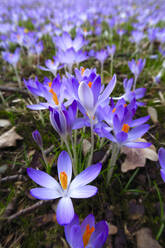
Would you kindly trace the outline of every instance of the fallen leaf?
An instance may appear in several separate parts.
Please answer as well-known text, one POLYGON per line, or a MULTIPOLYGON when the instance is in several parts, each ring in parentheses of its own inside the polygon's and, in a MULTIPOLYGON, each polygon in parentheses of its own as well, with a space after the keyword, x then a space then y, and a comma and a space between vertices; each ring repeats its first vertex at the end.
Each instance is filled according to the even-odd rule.
POLYGON ((157 241, 153 239, 151 230, 148 228, 142 228, 138 231, 137 231, 136 235, 137 243, 137 248, 163 248, 159 245, 158 241, 157 241))
POLYGON ((7 127, 11 125, 10 121, 5 119, 0 119, 0 127, 7 127))
POLYGON ((91 148, 91 144, 87 139, 83 139, 82 149, 83 151, 83 155, 85 156, 89 153, 91 148))
POLYGON ((13 128, 12 128, 8 131, 4 133, 0 136, 0 148, 9 147, 11 147, 16 145, 16 140, 21 140, 24 138, 22 137, 16 133, 15 128, 14 126, 13 128))
MULTIPOLYGON (((153 145, 150 146, 150 147, 143 149, 145 148, 131 148, 125 147, 123 146, 121 150, 122 153, 126 154, 126 158, 124 162, 122 163, 121 167, 121 171, 124 173, 130 170, 133 170, 139 167, 144 167, 146 162, 146 159, 153 160, 151 161, 156 161, 158 160, 158 156, 156 152, 155 146, 153 145)), ((148 142, 144 139, 139 139, 136 141, 141 142, 148 142)))
POLYGON ((109 229, 109 233, 107 234, 111 235, 115 235, 118 231, 118 230, 117 226, 116 226, 112 224, 109 224, 108 222, 109 229))
POLYGON ((154 124, 158 123, 158 117, 157 110, 156 109, 152 107, 148 107, 148 114, 150 115, 151 119, 153 122, 154 123, 156 123, 154 124))

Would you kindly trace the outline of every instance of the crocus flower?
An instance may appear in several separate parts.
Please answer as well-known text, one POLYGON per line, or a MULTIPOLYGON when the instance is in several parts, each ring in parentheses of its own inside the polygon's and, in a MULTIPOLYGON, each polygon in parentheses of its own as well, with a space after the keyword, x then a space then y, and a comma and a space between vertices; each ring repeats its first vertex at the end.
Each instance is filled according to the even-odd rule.
POLYGON ((37 145, 41 148, 43 147, 42 137, 41 136, 38 130, 36 130, 32 132, 32 136, 37 145))
POLYGON ((76 213, 73 219, 70 224, 66 225, 64 229, 67 242, 68 242, 71 248, 99 248, 103 247, 108 235, 108 226, 106 222, 105 221, 101 221, 95 224, 95 219, 93 215, 91 214, 87 216, 81 224, 79 223, 79 219, 76 213))
POLYGON ((13 66, 15 69, 16 67, 20 57, 20 50, 21 49, 17 48, 14 53, 11 53, 7 51, 8 52, 2 52, 2 55, 3 59, 13 66))
POLYGON ((115 44, 112 44, 111 48, 110 46, 107 46, 107 50, 108 54, 112 57, 111 58, 114 56, 116 49, 116 48, 115 44))
POLYGON ((35 182, 41 186, 41 187, 31 189, 30 192, 32 196, 38 199, 45 200, 49 200, 54 199, 61 198, 58 203, 56 212, 57 222, 61 225, 69 224, 72 220, 74 216, 74 210, 71 198, 88 198, 94 196, 97 192, 97 187, 89 185, 88 184, 96 178, 99 174, 101 170, 102 165, 99 163, 92 165, 83 171, 78 175, 71 182, 72 172, 72 165, 70 157, 66 151, 62 151, 59 156, 57 164, 58 176, 60 184, 52 177, 46 173, 42 171, 31 168, 27 168, 27 172, 30 178, 35 182))
POLYGON ((63 66, 59 66, 60 64, 59 58, 60 57, 56 56, 57 57, 53 56, 53 60, 48 59, 48 60, 45 61, 45 66, 47 67, 39 66, 39 67, 41 70, 46 71, 50 71, 54 76, 55 78, 56 76, 57 70, 61 69, 63 66))
POLYGON ((84 40, 83 36, 79 34, 78 33, 73 41, 71 37, 69 34, 70 33, 65 32, 61 35, 63 36, 59 36, 54 39, 55 44, 57 47, 59 49, 65 52, 67 50, 71 48, 73 48, 76 52, 80 50, 85 44, 86 42, 84 40))
POLYGON ((98 59, 102 65, 103 63, 104 65, 105 60, 107 59, 108 55, 107 51, 102 49, 101 51, 97 51, 95 54, 96 59, 98 59))
POLYGON ((160 169, 161 175, 161 176, 164 182, 165 182, 165 149, 161 147, 158 152, 158 154, 159 162, 161 166, 161 171, 160 169))
POLYGON ((109 96, 113 90, 116 84, 116 75, 114 75, 112 79, 104 90, 105 91, 101 92, 101 80, 100 76, 97 76, 94 81, 95 82, 90 82, 87 84, 86 85, 85 81, 81 82, 78 89, 78 95, 79 99, 78 100, 82 106, 86 111, 90 119, 93 119, 97 108, 100 105, 109 98, 109 96))
POLYGON ((39 82, 37 78, 34 80, 31 79, 27 81, 24 80, 24 82, 29 91, 35 96, 40 96, 46 99, 48 101, 46 102, 39 102, 38 104, 28 105, 26 106, 29 108, 33 110, 37 110, 48 109, 49 107, 56 108, 60 108, 61 104, 63 103, 64 97, 64 88, 60 80, 61 80, 59 75, 57 75, 57 77, 53 79, 52 83, 49 79, 45 79, 44 83, 42 84, 39 82))
POLYGON ((123 84, 124 89, 125 93, 121 96, 119 97, 115 97, 112 99, 116 100, 123 99, 127 102, 131 102, 134 99, 136 99, 136 104, 138 106, 142 106, 145 104, 142 102, 137 101, 139 99, 143 98, 146 92, 146 88, 138 88, 134 90, 132 90, 133 83, 133 79, 126 79, 128 78, 124 79, 123 84))
POLYGON ((136 85, 137 78, 139 77, 139 76, 145 65, 146 60, 144 59, 145 60, 140 59, 136 62, 133 58, 131 62, 130 60, 128 63, 129 68, 134 75, 134 87, 133 87, 135 91, 136 85))
POLYGON ((144 123, 148 118, 149 117, 143 117, 144 119, 138 118, 136 122, 129 120, 128 115, 132 113, 128 112, 128 114, 123 116, 123 118, 121 119, 119 118, 120 116, 116 114, 114 115, 113 120, 113 133, 114 134, 110 133, 103 128, 102 129, 102 137, 106 137, 107 138, 113 142, 118 144, 120 146, 125 146, 133 148, 145 148, 150 146, 152 144, 145 142, 136 142, 137 139, 142 137, 148 130, 149 129, 149 125, 148 124, 144 124, 140 125, 140 123, 144 123), (132 125, 136 126, 134 128, 130 130, 130 129, 132 125))

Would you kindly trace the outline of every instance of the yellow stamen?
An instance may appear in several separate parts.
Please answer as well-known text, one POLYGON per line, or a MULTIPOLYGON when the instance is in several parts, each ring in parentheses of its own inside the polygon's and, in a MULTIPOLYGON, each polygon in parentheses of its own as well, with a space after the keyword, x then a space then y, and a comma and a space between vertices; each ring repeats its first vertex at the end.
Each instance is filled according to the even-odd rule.
POLYGON ((67 180, 67 174, 64 172, 60 172, 60 179, 61 185, 64 191, 65 190, 67 189, 68 178, 67 180))
POLYGON ((91 230, 89 225, 89 223, 86 227, 85 231, 83 235, 83 243, 85 248, 88 244, 90 239, 90 238, 92 234, 95 230, 95 229, 92 225, 91 230))
POLYGON ((88 85, 91 89, 92 86, 92 82, 89 82, 88 85))
POLYGON ((87 30, 85 27, 83 30, 86 34, 87 30))
POLYGON ((122 131, 126 133, 128 133, 128 132, 130 128, 128 124, 123 124, 122 131))
POLYGON ((19 34, 16 36, 18 40, 19 38, 20 40, 20 35, 19 34))
POLYGON ((60 104, 59 103, 57 95, 53 90, 51 87, 52 87, 52 82, 48 82, 48 84, 50 88, 49 92, 53 95, 52 97, 54 102, 55 102, 56 105, 60 104))
POLYGON ((49 87, 51 88, 52 84, 52 82, 48 82, 49 87))
POLYGON ((116 110, 116 109, 115 107, 112 111, 113 114, 116 110))
POLYGON ((83 66, 81 69, 81 75, 83 76, 85 69, 83 66))
POLYGON ((26 27, 24 30, 24 33, 28 33, 29 31, 26 27))

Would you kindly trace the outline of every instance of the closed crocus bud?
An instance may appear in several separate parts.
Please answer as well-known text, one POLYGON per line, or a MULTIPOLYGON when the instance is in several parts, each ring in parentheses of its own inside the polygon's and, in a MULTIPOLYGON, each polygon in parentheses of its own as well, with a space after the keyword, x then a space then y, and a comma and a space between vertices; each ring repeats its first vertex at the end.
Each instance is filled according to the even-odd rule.
POLYGON ((36 130, 32 132, 32 136, 37 145, 41 148, 43 147, 42 137, 41 136, 38 130, 36 130))

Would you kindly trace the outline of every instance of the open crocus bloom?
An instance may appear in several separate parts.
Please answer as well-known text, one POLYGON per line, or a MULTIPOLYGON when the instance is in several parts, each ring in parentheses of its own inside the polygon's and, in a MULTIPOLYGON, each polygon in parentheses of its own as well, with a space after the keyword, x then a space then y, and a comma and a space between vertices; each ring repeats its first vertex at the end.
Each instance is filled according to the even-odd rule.
POLYGON ((58 176, 60 184, 52 177, 46 173, 42 171, 31 168, 27 168, 27 173, 31 179, 42 187, 34 188, 30 190, 31 195, 38 199, 45 200, 49 200, 59 198, 61 198, 58 203, 56 213, 57 220, 60 225, 67 224, 71 222, 74 216, 74 210, 71 198, 87 198, 91 197, 97 193, 97 187, 93 186, 87 184, 94 180, 99 174, 102 166, 99 162, 98 164, 92 165, 86 169, 74 178, 71 183, 72 169, 72 165, 70 157, 66 151, 62 151, 58 158, 57 166, 58 172, 58 176))
POLYGON ((165 149, 161 147, 158 152, 159 162, 161 166, 161 168, 160 173, 161 171, 161 176, 164 182, 165 182, 165 149))
POLYGON ((105 221, 101 221, 95 224, 95 219, 93 215, 92 214, 88 215, 80 225, 78 215, 77 217, 76 213, 71 223, 65 226, 65 233, 66 239, 69 244, 71 248, 101 248, 104 244, 107 238, 108 234, 108 226, 106 222, 105 221))

